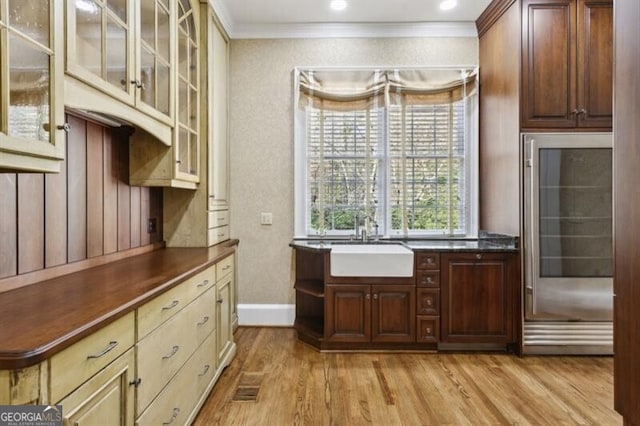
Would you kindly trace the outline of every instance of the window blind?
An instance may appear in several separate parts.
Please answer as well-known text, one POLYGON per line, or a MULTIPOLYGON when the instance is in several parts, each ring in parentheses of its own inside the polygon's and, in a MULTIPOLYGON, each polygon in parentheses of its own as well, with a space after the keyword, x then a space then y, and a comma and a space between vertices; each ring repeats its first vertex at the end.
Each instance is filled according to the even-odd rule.
POLYGON ((340 70, 338 81, 331 81, 331 71, 323 70, 320 78, 312 72, 302 73, 297 98, 305 123, 301 142, 306 153, 304 160, 304 206, 300 208, 304 215, 304 234, 309 235, 334 235, 353 234, 357 217, 373 231, 376 224, 382 234, 391 236, 432 235, 469 235, 469 214, 474 208, 469 193, 470 165, 475 161, 468 149, 468 101, 475 92, 475 74, 464 74, 457 70, 457 79, 451 81, 452 71, 446 69, 443 73, 382 71, 367 73, 361 71, 347 78, 344 70, 340 70), (367 76, 366 82, 349 86, 359 76, 367 76), (431 75, 436 75, 439 79, 427 79, 431 75), (384 97, 380 97, 381 86, 384 90, 384 97))

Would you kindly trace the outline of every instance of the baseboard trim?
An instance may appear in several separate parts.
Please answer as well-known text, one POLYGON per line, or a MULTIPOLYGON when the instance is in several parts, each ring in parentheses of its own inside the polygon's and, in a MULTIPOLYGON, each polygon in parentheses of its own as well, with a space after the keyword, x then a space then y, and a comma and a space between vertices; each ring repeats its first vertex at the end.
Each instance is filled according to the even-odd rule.
POLYGON ((293 326, 295 318, 295 304, 238 304, 237 310, 238 312, 238 324, 241 326, 293 326))

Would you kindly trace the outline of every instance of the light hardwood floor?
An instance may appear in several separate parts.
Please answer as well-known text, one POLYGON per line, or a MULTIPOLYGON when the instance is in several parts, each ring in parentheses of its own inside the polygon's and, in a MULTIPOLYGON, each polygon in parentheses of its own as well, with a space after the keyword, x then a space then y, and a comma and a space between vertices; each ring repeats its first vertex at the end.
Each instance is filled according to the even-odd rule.
POLYGON ((294 330, 285 328, 241 328, 235 334, 238 347, 237 357, 225 371, 196 420, 195 425, 460 425, 502 424, 573 425, 622 425, 621 417, 613 410, 613 359, 609 357, 520 357, 503 354, 367 353, 321 353, 298 341, 294 330))

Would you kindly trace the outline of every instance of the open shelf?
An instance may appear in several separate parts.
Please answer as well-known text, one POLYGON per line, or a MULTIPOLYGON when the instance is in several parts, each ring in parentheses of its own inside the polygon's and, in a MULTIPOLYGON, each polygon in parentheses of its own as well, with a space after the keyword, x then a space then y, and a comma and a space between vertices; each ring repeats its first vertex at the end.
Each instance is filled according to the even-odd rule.
POLYGON ((322 280, 313 280, 299 279, 295 281, 294 289, 298 291, 312 296, 321 298, 324 297, 324 284, 322 280))
POLYGON ((294 327, 300 335, 305 335, 315 340, 319 341, 323 341, 324 329, 324 321, 322 317, 304 317, 297 316, 295 320, 294 327))

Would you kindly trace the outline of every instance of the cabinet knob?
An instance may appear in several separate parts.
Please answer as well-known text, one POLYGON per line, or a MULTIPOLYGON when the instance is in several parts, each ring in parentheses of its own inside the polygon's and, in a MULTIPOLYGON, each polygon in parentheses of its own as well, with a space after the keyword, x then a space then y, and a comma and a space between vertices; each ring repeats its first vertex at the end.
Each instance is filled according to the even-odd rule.
POLYGON ((62 130, 67 133, 69 132, 71 128, 69 124, 68 123, 64 123, 64 124, 56 126, 56 127, 58 130, 62 130))
POLYGON ((578 111, 578 115, 586 115, 587 112, 586 109, 583 108, 578 111))
POLYGON ((180 159, 176 160, 177 165, 178 164, 181 164, 182 162, 182 160, 178 160, 180 159))
POLYGON ((140 80, 136 79, 129 82, 134 85, 135 85, 136 88, 139 88, 144 90, 144 86, 140 80))
POLYGON ((575 109, 571 111, 570 114, 573 115, 577 115, 579 114, 579 110, 577 109, 575 109))
POLYGON ((217 303, 222 304, 224 300, 222 299, 224 298, 221 298, 217 300, 217 303))
POLYGON ((378 299, 378 294, 377 293, 375 294, 374 295, 373 297, 375 301, 376 300, 378 299))
POLYGON ((428 327, 426 329, 427 336, 424 337, 429 337, 432 333, 432 328, 428 327))
POLYGON ((431 306, 433 305, 433 301, 430 299, 429 298, 426 302, 427 306, 431 306))
POLYGON ((141 382, 141 378, 137 378, 129 382, 130 387, 131 385, 137 387, 139 386, 141 382))
POLYGON ((371 295, 370 294, 366 294, 365 298, 368 300, 372 299, 371 298, 371 295))

